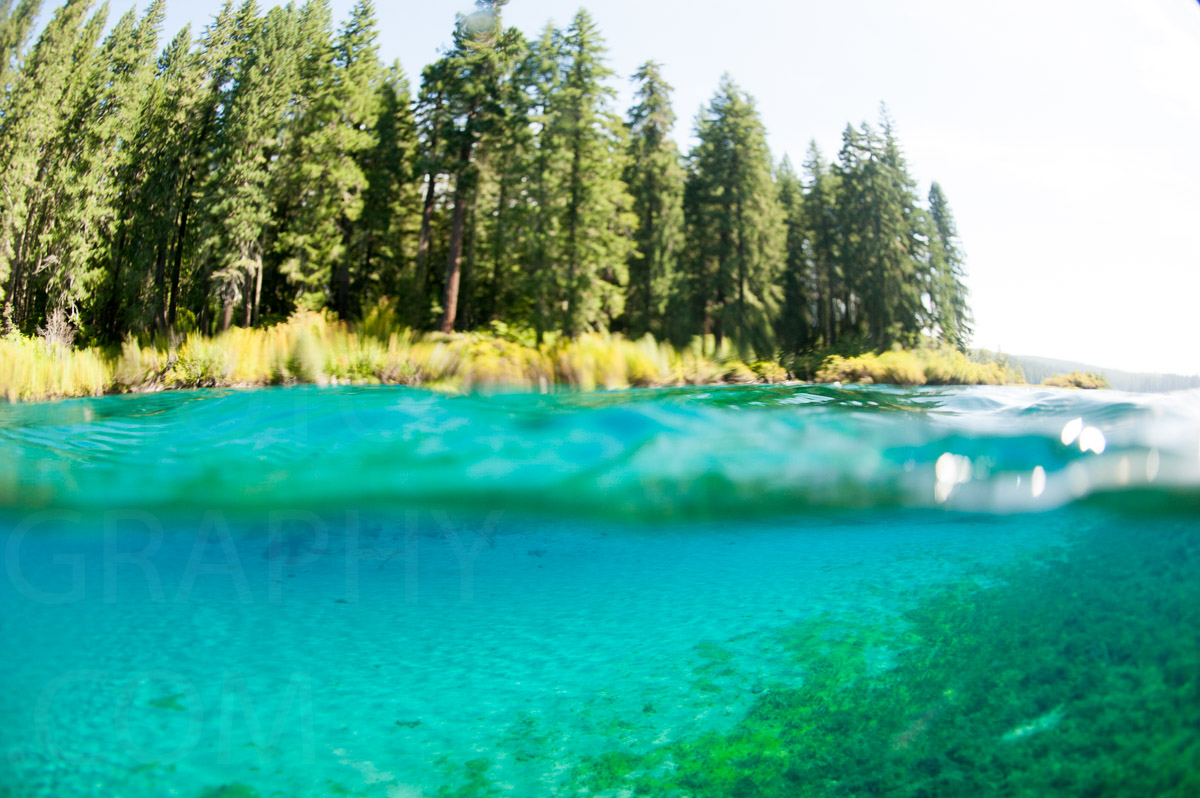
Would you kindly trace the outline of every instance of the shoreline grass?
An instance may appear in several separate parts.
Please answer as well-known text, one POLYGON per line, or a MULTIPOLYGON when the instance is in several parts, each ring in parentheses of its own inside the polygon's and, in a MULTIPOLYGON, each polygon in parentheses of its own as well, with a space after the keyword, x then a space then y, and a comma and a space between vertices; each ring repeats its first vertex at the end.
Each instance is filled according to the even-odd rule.
MULTIPOLYGON (((712 339, 696 339, 682 350, 647 337, 633 341, 618 334, 588 333, 572 339, 552 334, 538 345, 529 333, 498 325, 486 332, 418 335, 399 326, 385 307, 352 326, 326 313, 300 312, 284 322, 263 328, 235 328, 211 338, 193 333, 176 342, 127 340, 118 350, 77 349, 13 334, 0 339, 0 396, 18 402, 205 387, 258 387, 301 384, 386 384, 416 386, 443 391, 470 391, 493 386, 538 392, 558 388, 583 391, 713 384, 779 384, 793 379, 787 368, 775 361, 744 362, 728 345, 716 347, 712 339)), ((976 363, 960 352, 944 349, 920 349, 845 357, 834 355, 822 358, 816 381, 909 384, 1022 384, 1020 376, 998 363, 976 363)))

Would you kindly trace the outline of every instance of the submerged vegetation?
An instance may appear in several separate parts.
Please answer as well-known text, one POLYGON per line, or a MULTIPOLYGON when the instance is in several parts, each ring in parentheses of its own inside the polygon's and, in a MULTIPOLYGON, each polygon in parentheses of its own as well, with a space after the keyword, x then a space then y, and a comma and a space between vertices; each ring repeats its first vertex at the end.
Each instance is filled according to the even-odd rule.
MULTIPOLYGON (((815 618, 779 632, 779 643, 794 660, 794 678, 754 687, 755 701, 733 728, 674 741, 646 750, 633 745, 577 759, 564 794, 767 798, 807 796, 1147 795, 1184 797, 1200 793, 1200 644, 1190 632, 1200 620, 1200 538, 1190 521, 1152 521, 1136 533, 1119 518, 1083 524, 1067 547, 941 588, 896 619, 815 618)), ((502 793, 477 778, 450 795, 483 796, 502 793)), ((700 654, 724 666, 729 654, 711 642, 700 654)))
MULTIPOLYGON (((793 377, 787 368, 774 361, 744 362, 727 339, 718 347, 710 336, 680 349, 647 335, 635 341, 614 333, 587 333, 573 337, 547 334, 539 344, 534 333, 497 324, 487 333, 417 334, 397 324, 394 308, 381 306, 356 325, 346 325, 330 313, 300 312, 287 321, 261 329, 233 328, 212 338, 194 332, 175 342, 151 339, 141 343, 130 336, 120 348, 76 350, 48 340, 11 334, 0 339, 0 396, 19 401, 184 388, 308 384, 401 384, 448 390, 470 390, 488 386, 532 390, 563 388, 588 391, 675 385, 781 383, 793 377)), ((904 384, 1011 384, 1020 378, 997 363, 976 363, 955 349, 935 348, 850 358, 829 355, 814 375, 819 382, 849 381, 904 384)))

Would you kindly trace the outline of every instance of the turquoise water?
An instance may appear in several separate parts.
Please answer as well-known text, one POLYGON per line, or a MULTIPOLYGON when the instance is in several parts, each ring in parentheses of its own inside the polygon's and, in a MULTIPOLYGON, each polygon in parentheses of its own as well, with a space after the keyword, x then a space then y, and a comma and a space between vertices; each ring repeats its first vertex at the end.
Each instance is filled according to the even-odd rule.
POLYGON ((0 538, 7 568, 0 589, 0 796, 387 796, 1200 795, 1200 394, 1152 396, 1032 390, 790 387, 669 390, 593 395, 447 397, 403 389, 209 391, 0 407, 0 538))

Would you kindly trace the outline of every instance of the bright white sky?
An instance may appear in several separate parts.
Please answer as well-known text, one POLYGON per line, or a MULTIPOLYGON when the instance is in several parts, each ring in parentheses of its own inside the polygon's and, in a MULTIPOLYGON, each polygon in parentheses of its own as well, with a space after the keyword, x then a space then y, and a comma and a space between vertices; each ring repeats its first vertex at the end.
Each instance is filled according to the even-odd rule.
MULTIPOLYGON (((1008 0, 1002 3, 937 0, 589 0, 588 7, 605 34, 621 91, 619 111, 630 104, 627 77, 644 59, 660 60, 676 90, 681 145, 688 146, 693 118, 726 70, 758 100, 776 157, 789 154, 798 165, 811 138, 832 158, 846 122, 875 121, 880 100, 886 101, 922 192, 937 179, 949 198, 968 258, 968 280, 976 321, 975 345, 1013 353, 1065 358, 1117 369, 1200 374, 1200 87, 1200 6, 1193 0, 1008 0)), ((413 79, 449 39, 456 11, 472 9, 472 0, 378 0, 383 56, 399 59, 413 79)), ((504 18, 534 37, 550 19, 565 26, 575 8, 558 0, 511 0, 504 18)), ((167 20, 170 34, 189 21, 199 29, 219 7, 219 0, 176 0, 167 20)), ((353 0, 332 0, 337 19, 344 19, 353 0)), ((135 0, 113 0, 114 19, 135 0)))

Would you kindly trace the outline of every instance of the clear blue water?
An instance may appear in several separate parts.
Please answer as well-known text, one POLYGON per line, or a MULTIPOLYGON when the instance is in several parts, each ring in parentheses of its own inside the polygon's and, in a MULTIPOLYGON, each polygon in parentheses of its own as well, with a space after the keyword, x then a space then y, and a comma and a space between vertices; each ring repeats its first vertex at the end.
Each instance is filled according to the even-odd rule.
POLYGON ((0 796, 200 796, 883 795, 1196 795, 1200 781, 1200 395, 1144 396, 1017 389, 920 390, 796 387, 666 391, 592 395, 446 397, 399 389, 213 391, 0 407, 0 539, 7 569, 0 590, 0 796))

